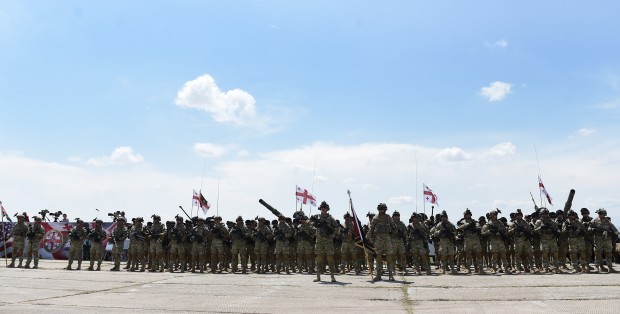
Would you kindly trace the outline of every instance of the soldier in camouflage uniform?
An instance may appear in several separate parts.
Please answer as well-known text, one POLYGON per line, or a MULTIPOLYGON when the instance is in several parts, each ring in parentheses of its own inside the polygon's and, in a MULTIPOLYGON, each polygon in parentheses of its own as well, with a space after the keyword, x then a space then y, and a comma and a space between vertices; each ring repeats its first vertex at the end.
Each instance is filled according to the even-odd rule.
POLYGON ((491 211, 489 214, 489 221, 482 229, 481 234, 489 238, 490 250, 492 257, 491 265, 492 267, 492 274, 496 274, 498 271, 501 272, 511 273, 508 262, 506 258, 506 246, 504 240, 507 236, 507 230, 503 223, 497 219, 498 211, 491 211))
POLYGON ((153 223, 150 230, 149 237, 149 252, 152 263, 148 266, 150 267, 149 271, 154 272, 158 271, 163 272, 164 270, 164 257, 163 242, 163 238, 166 233, 166 228, 161 222, 161 217, 157 215, 152 215, 153 223))
POLYGON ((224 239, 228 237, 228 232, 225 226, 222 222, 222 218, 216 215, 214 224, 210 231, 211 245, 211 272, 214 273, 217 271, 221 273, 224 266, 224 239))
POLYGON ((543 269, 542 259, 541 242, 541 235, 534 231, 536 224, 540 219, 540 213, 537 211, 531 214, 531 219, 530 226, 533 232, 532 237, 532 245, 535 263, 537 269, 543 269))
POLYGON ((196 227, 192 231, 190 238, 192 242, 192 258, 190 270, 192 272, 196 272, 196 267, 198 267, 200 273, 203 273, 205 269, 205 265, 204 260, 206 249, 207 240, 209 233, 205 226, 205 222, 204 218, 198 218, 196 221, 196 227))
POLYGON ((515 263, 518 270, 522 264, 526 272, 534 273, 535 264, 531 241, 532 231, 532 226, 523 219, 523 214, 520 209, 517 209, 514 222, 509 228, 508 234, 514 239, 515 257, 515 263), (523 262, 523 257, 525 257, 525 262, 523 262))
POLYGON ((320 276, 324 269, 324 258, 327 260, 329 267, 330 274, 332 282, 336 282, 335 275, 334 247, 333 240, 335 233, 339 231, 338 225, 332 216, 328 212, 330 209, 329 205, 324 201, 318 206, 321 213, 313 218, 314 227, 316 228, 316 240, 315 247, 317 278, 313 281, 317 282, 321 281, 320 276))
MULTIPOLYGON (((569 251, 569 247, 568 238, 567 234, 560 232, 558 239, 558 257, 560 265, 563 269, 567 269, 566 265, 566 261, 569 251)), ((556 218, 555 222, 559 229, 561 230, 566 220, 564 216, 563 210, 556 210, 556 218)))
POLYGON ((117 217, 117 224, 114 230, 111 235, 113 243, 113 248, 112 250, 114 258, 114 267, 110 271, 120 271, 121 255, 122 251, 124 247, 124 242, 126 238, 127 238, 129 234, 126 225, 125 227, 126 219, 123 217, 117 217))
POLYGON ((176 224, 171 233, 170 246, 170 255, 168 272, 172 272, 178 267, 181 273, 184 273, 186 269, 185 248, 185 241, 188 236, 184 221, 182 217, 178 216, 176 218, 176 224), (177 258, 179 264, 177 267, 177 258))
POLYGON ((256 271, 256 263, 257 257, 255 251, 255 241, 253 235, 256 229, 257 225, 257 220, 246 220, 245 225, 248 230, 248 235, 246 235, 245 244, 246 249, 245 251, 247 255, 246 259, 250 260, 250 271, 256 271))
POLYGON ((439 239, 438 243, 439 247, 437 251, 441 261, 442 273, 445 274, 447 270, 448 265, 450 266, 452 274, 457 274, 454 264, 455 252, 454 239, 455 241, 456 228, 448 219, 447 211, 442 211, 439 222, 435 225, 431 231, 432 234, 439 239))
POLYGON ((395 280, 393 276, 393 253, 394 253, 391 236, 392 230, 396 228, 394 221, 390 216, 386 214, 387 209, 387 205, 381 202, 377 207, 378 215, 372 219, 368 235, 368 239, 373 243, 375 250, 377 254, 376 259, 376 275, 373 281, 380 281, 383 271, 383 254, 385 254, 387 259, 388 280, 393 281, 395 280))
POLYGON ((349 270, 353 268, 357 276, 360 272, 357 254, 358 250, 355 244, 355 239, 354 226, 351 215, 347 213, 343 216, 345 223, 345 227, 342 233, 342 247, 341 245, 342 258, 341 273, 343 274, 347 272, 347 266, 350 266, 349 270))
POLYGON ((82 253, 83 247, 83 243, 87 236, 87 232, 83 225, 83 221, 78 218, 77 220, 76 227, 69 231, 70 245, 68 260, 68 266, 65 268, 68 270, 72 270, 71 266, 73 261, 74 256, 77 255, 78 263, 76 270, 81 270, 81 267, 83 255, 82 253))
POLYGON ((101 220, 95 220, 95 227, 88 235, 89 240, 91 241, 90 258, 90 265, 88 269, 90 271, 95 270, 94 267, 95 259, 97 262, 97 266, 96 270, 100 271, 100 267, 103 259, 103 242, 107 236, 106 231, 102 229, 103 221, 101 220))
POLYGON ((313 253, 313 247, 312 243, 313 237, 316 233, 315 229, 308 221, 308 217, 304 215, 300 218, 301 224, 295 229, 295 236, 297 240, 297 257, 298 269, 300 274, 304 268, 308 274, 313 273, 312 261, 313 253))
POLYGON ((141 267, 139 272, 145 272, 145 266, 146 262, 144 259, 144 247, 148 241, 146 237, 145 226, 144 228, 143 223, 144 219, 141 217, 137 217, 132 220, 134 224, 130 234, 129 235, 130 241, 130 245, 129 249, 131 252, 132 257, 129 271, 135 272, 138 268, 138 263, 141 267))
POLYGON ((394 227, 391 232, 391 236, 393 251, 394 261, 398 261, 399 270, 403 272, 407 276, 406 251, 405 249, 407 237, 406 235, 407 231, 407 227, 400 219, 400 213, 397 211, 393 211, 392 218, 394 222, 394 227))
POLYGON ((462 235, 463 241, 463 252, 465 256, 465 265, 468 274, 471 274, 471 266, 473 260, 475 271, 481 274, 485 274, 482 265, 482 249, 480 241, 480 236, 481 226, 478 225, 476 221, 472 219, 472 213, 468 208, 464 213, 464 218, 460 221, 460 225, 458 227, 458 232, 462 235))
POLYGON ((560 233, 559 227, 557 225, 550 217, 549 210, 545 208, 541 208, 540 212, 541 218, 535 224, 534 232, 540 235, 541 243, 542 261, 546 273, 550 273, 550 259, 553 259, 554 269, 554 273, 562 273, 559 268, 557 239, 560 233))
POLYGON ((618 230, 611 222, 607 216, 607 211, 602 208, 597 211, 598 217, 593 220, 589 228, 593 231, 596 247, 595 254, 596 266, 600 273, 608 270, 603 266, 602 254, 605 253, 609 270, 609 273, 614 273, 617 271, 612 267, 613 259, 612 252, 613 248, 612 243, 612 238, 618 236, 618 230))
POLYGON ((562 227, 562 233, 566 236, 569 249, 571 262, 573 263, 573 273, 583 272, 584 273, 589 272, 587 265, 587 256, 584 235, 585 237, 586 231, 582 223, 578 220, 577 213, 572 210, 568 211, 568 218, 564 223, 562 227))
POLYGON ((19 263, 18 268, 22 267, 23 256, 25 244, 25 240, 28 232, 28 226, 25 222, 24 216, 20 214, 21 215, 17 215, 17 223, 13 228, 12 235, 8 238, 13 237, 13 247, 12 262, 7 267, 11 268, 15 267, 15 261, 18 256, 19 258, 19 263))
POLYGON ((254 230, 253 234, 253 238, 255 242, 255 253, 257 258, 256 263, 256 273, 266 273, 268 266, 267 262, 268 244, 268 240, 272 238, 273 236, 272 230, 270 228, 266 219, 261 216, 258 220, 258 227, 254 230))
POLYGON ((583 226, 585 230, 584 241, 585 239, 586 253, 585 259, 588 266, 588 270, 593 270, 589 264, 592 260, 594 249, 593 245, 594 243, 593 233, 590 229, 590 225, 593 220, 588 209, 586 208, 581 208, 580 212, 582 216, 581 221, 583 226))
POLYGON ((30 225, 27 235, 29 241, 27 249, 27 261, 25 267, 26 269, 30 268, 30 263, 34 255, 34 264, 33 269, 38 269, 39 253, 39 245, 45 233, 44 229, 41 225, 42 220, 40 217, 34 216, 33 218, 35 222, 33 225, 30 225))
POLYGON ((274 229, 274 237, 276 241, 275 251, 276 263, 276 270, 279 274, 283 267, 286 274, 290 274, 289 239, 293 234, 293 230, 290 225, 286 223, 286 218, 282 215, 277 218, 279 222, 277 228, 274 229))
POLYGON ((428 241, 429 235, 429 230, 424 224, 420 222, 420 215, 413 213, 410 219, 410 223, 407 228, 408 243, 412 254, 413 263, 417 274, 421 274, 420 263, 424 266, 427 275, 431 275, 431 273, 428 256, 424 243, 428 241))
POLYGON ((232 271, 233 273, 238 271, 239 258, 240 256, 241 262, 242 275, 247 273, 247 264, 246 237, 250 235, 248 228, 245 227, 243 218, 240 215, 236 220, 235 224, 230 230, 229 236, 232 241, 231 256, 232 254, 232 271))

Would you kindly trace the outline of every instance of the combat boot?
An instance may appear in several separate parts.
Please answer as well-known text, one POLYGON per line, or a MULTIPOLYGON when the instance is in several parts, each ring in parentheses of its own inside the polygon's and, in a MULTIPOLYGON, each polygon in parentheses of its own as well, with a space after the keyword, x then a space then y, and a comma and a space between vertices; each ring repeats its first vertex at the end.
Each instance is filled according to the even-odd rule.
POLYGON ((90 271, 94 271, 93 265, 90 265, 87 270, 90 271))
POLYGON ((34 263, 33 269, 38 269, 38 260, 35 260, 34 263))
POLYGON ((487 275, 487 274, 482 267, 479 267, 478 274, 481 275, 487 275))
POLYGON ((111 269, 109 270, 112 271, 119 271, 120 269, 119 270, 120 267, 116 265, 111 269))
POLYGON ((394 271, 393 269, 389 269, 388 272, 388 280, 391 281, 395 281, 395 279, 393 275, 394 271))
POLYGON ((78 266, 77 266, 76 270, 81 270, 81 262, 78 262, 78 266))
POLYGON ((617 271, 613 268, 611 264, 608 264, 609 273, 616 273, 617 271))
POLYGON ((21 268, 22 266, 22 258, 20 258, 19 263, 17 267, 17 268, 21 268))
POLYGON ((71 264, 70 264, 64 269, 69 270, 73 270, 71 266, 71 264))
POLYGON ((382 279, 381 277, 382 273, 381 275, 381 270, 377 269, 376 275, 373 279, 373 281, 381 281, 382 279))
POLYGON ((320 282, 321 280, 320 275, 318 272, 317 275, 315 279, 314 278, 313 282, 320 282))
POLYGON ((242 269, 241 274, 247 274, 247 271, 245 267, 243 268, 242 269))
POLYGON ((101 269, 100 264, 98 264, 96 270, 96 271, 100 271, 101 269))
POLYGON ((608 271, 603 264, 600 264, 600 272, 608 272, 608 271))
POLYGON ((15 264, 14 260, 6 267, 10 268, 14 268, 15 267, 14 263, 15 264))
POLYGON ((130 267, 131 267, 129 262, 127 262, 127 265, 122 269, 130 269, 130 267))

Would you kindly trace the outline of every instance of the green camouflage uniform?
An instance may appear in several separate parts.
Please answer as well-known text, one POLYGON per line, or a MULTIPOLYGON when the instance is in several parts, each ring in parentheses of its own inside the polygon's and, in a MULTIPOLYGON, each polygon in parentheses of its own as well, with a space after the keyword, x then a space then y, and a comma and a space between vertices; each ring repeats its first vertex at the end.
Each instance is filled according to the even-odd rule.
POLYGON ((24 221, 23 216, 19 215, 18 217, 18 221, 13 228, 12 234, 13 240, 13 248, 12 261, 9 267, 15 267, 15 261, 19 256, 19 265, 16 267, 22 267, 23 256, 24 252, 25 242, 28 231, 28 225, 24 221))
POLYGON ((571 262, 573 263, 574 272, 578 272, 580 270, 585 273, 589 271, 587 267, 589 256, 586 252, 585 237, 586 231, 581 222, 576 219, 576 213, 575 215, 575 219, 566 219, 562 227, 562 233, 567 237, 571 262))
POLYGON ((335 268, 333 239, 335 234, 340 228, 332 216, 327 213, 322 213, 318 215, 318 219, 313 226, 316 228, 316 241, 314 251, 316 255, 317 280, 320 281, 320 276, 324 269, 324 259, 326 259, 329 266, 329 270, 333 281, 335 281, 334 275, 336 270, 335 268))
POLYGON ((534 232, 539 234, 541 241, 541 250, 542 256, 543 266, 546 272, 549 272, 550 263, 553 262, 555 268, 555 272, 559 274, 558 247, 557 242, 560 231, 558 226, 554 221, 547 217, 543 217, 537 221, 535 225, 534 232), (550 261, 551 257, 554 261, 550 261))
POLYGON ((276 241, 275 251, 276 261, 276 269, 279 274, 281 267, 283 267, 286 273, 290 273, 289 239, 292 235, 293 231, 289 224, 288 224, 281 218, 277 227, 274 231, 274 237, 276 241))
POLYGON ((383 254, 386 254, 387 263, 387 267, 390 279, 393 279, 393 255, 394 251, 393 249, 391 233, 396 227, 396 225, 391 217, 386 214, 384 210, 379 210, 379 214, 372 219, 368 236, 369 240, 371 240, 374 246, 376 254, 376 275, 375 280, 380 280, 383 272, 383 254))
POLYGON ((297 240, 297 258, 299 273, 304 269, 309 273, 313 273, 312 258, 314 253, 312 243, 313 237, 316 233, 315 228, 310 224, 306 221, 301 223, 296 229, 295 236, 297 240))
POLYGON ((69 232, 70 243, 70 247, 68 259, 68 264, 67 269, 71 271, 71 266, 75 255, 77 255, 78 265, 77 270, 80 270, 82 262, 83 256, 83 243, 87 236, 87 232, 85 228, 81 226, 77 226, 69 232))
POLYGON ((492 272, 495 273, 499 270, 501 273, 502 271, 511 272, 507 269, 510 267, 506 256, 506 247, 504 239, 508 235, 507 230, 503 223, 496 219, 490 219, 483 227, 481 233, 482 235, 487 237, 489 242, 489 250, 492 255, 491 266, 493 270, 492 272))
POLYGON ((429 275, 431 274, 430 266, 428 262, 428 257, 426 248, 424 244, 428 239, 429 235, 429 231, 427 227, 420 222, 411 222, 407 228, 407 232, 408 242, 412 256, 414 266, 418 274, 421 274, 420 264, 422 264, 426 270, 426 274, 429 275))
POLYGON ((522 219, 516 219, 510 227, 509 230, 509 234, 513 237, 514 241, 515 255, 515 263, 518 268, 522 264, 526 271, 533 271, 535 265, 532 245, 530 241, 532 236, 532 229, 531 225, 522 219), (525 258, 525 262, 523 262, 523 258, 525 258))
POLYGON ((607 217, 602 218, 599 216, 592 221, 590 228, 594 235, 594 242, 596 247, 595 252, 595 257, 597 266, 600 270, 604 270, 602 258, 602 254, 605 253, 608 266, 610 272, 616 272, 612 267, 613 260, 612 253, 613 248, 612 245, 612 238, 614 235, 618 236, 618 229, 611 223, 607 217))
POLYGON ((38 268, 39 254, 39 245, 42 239, 45 234, 45 232, 41 225, 40 220, 33 223, 35 224, 30 225, 29 230, 27 236, 28 240, 27 253, 27 260, 25 268, 30 268, 30 263, 34 255, 34 269, 38 268))
POLYGON ((267 262, 268 240, 273 237, 271 229, 265 224, 260 224, 259 222, 259 226, 255 229, 253 234, 253 238, 255 242, 255 246, 254 250, 256 255, 256 273, 265 273, 268 267, 267 262))
POLYGON ((145 266, 146 262, 144 259, 144 247, 148 241, 146 237, 145 228, 142 223, 138 222, 134 226, 129 236, 130 240, 130 245, 129 249, 131 253, 132 257, 132 261, 130 271, 135 271, 138 267, 138 263, 141 267, 140 271, 145 272, 145 266))
POLYGON ((246 273, 247 269, 247 262, 248 264, 246 245, 246 237, 250 235, 249 229, 245 227, 241 219, 230 231, 230 237, 232 240, 232 246, 231 250, 232 258, 232 271, 235 272, 238 270, 239 258, 241 261, 241 265, 242 273, 246 273))
POLYGON ((216 221, 210 231, 211 239, 211 272, 214 273, 219 270, 220 272, 224 266, 224 254, 225 256, 224 247, 224 239, 228 236, 228 232, 224 224, 216 221))
POLYGON ((95 270, 99 270, 103 259, 103 242, 107 236, 106 231, 102 229, 102 224, 100 220, 96 225, 94 229, 89 233, 88 237, 91 242, 90 257, 90 266, 88 270, 94 270, 94 265, 95 259, 97 262, 97 269, 95 270))

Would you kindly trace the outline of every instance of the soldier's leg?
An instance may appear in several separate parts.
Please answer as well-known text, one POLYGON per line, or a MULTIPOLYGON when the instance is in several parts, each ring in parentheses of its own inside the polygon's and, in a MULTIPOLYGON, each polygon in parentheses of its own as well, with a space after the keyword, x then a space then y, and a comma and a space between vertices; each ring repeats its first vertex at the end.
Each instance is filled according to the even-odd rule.
POLYGON ((66 268, 68 270, 72 270, 73 257, 74 257, 76 249, 74 244, 72 242, 69 249, 68 262, 68 264, 66 268))
POLYGON ((127 258, 126 267, 125 265, 124 269, 129 269, 131 267, 132 261, 134 257, 132 253, 132 248, 131 246, 136 244, 130 244, 130 246, 127 252, 127 258))
POLYGON ((324 267, 323 262, 323 254, 317 253, 316 253, 316 267, 317 265, 316 274, 316 279, 313 281, 317 282, 321 280, 320 276, 322 272, 324 267))

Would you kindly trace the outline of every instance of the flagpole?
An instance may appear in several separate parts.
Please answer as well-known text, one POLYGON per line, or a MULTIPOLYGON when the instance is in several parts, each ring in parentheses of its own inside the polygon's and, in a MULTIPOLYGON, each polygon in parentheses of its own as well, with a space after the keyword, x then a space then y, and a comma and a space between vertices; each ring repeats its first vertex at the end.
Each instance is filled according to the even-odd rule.
POLYGON ((216 210, 216 215, 219 216, 219 205, 220 189, 220 178, 218 178, 218 184, 217 193, 216 210))
MULTIPOLYGON (((316 172, 316 168, 318 156, 318 152, 316 152, 315 155, 315 160, 313 176, 311 188, 311 194, 314 195, 313 188, 315 182, 316 172)), ((312 206, 310 206, 309 215, 311 215, 312 206)))
POLYGON ((546 203, 543 203, 542 192, 541 187, 540 189, 541 176, 540 165, 537 150, 535 143, 534 146, 537 161, 538 171, 539 185, 539 193, 541 201, 541 205, 544 207, 546 207, 546 203))
POLYGON ((415 211, 417 215, 418 209, 418 178, 417 161, 417 152, 414 154, 415 158, 415 173, 416 189, 415 187, 416 192, 415 205, 415 211))
MULTIPOLYGON (((203 169, 202 173, 201 184, 200 188, 199 193, 203 193, 200 191, 202 191, 204 180, 206 165, 206 157, 203 164, 203 169)), ((193 217, 193 201, 192 203, 192 206, 191 213, 193 217)), ((197 215, 199 215, 200 208, 198 208, 197 211, 197 215)))
MULTIPOLYGON (((0 208, 2 208, 2 210, 0 210, 2 218, 1 217, 2 225, 3 231, 2 229, 3 239, 4 251, 3 251, 5 259, 5 266, 8 266, 8 261, 6 243, 8 239, 7 240, 6 232, 7 230, 4 224, 4 211, 2 206, 2 202, 0 202, 0 208)), ((15 252, 12 253, 15 254, 15 252)))

